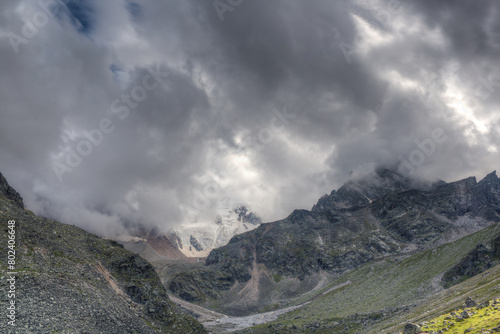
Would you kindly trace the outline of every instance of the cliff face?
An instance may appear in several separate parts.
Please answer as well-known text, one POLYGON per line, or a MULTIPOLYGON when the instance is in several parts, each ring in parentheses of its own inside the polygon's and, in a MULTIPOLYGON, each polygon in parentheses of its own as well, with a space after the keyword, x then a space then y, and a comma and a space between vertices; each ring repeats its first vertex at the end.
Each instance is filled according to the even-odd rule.
POLYGON ((8 243, 8 221, 16 221, 12 226, 15 231, 15 266, 8 270, 16 273, 3 276, 0 282, 0 288, 6 292, 12 281, 6 282, 12 276, 15 280, 15 298, 2 298, 2 304, 5 310, 8 304, 15 300, 15 329, 5 321, 0 322, 0 333, 49 333, 56 332, 91 333, 205 333, 203 327, 194 319, 180 311, 169 299, 153 267, 140 257, 126 250, 116 242, 102 239, 79 228, 36 216, 23 209, 21 197, 9 186, 4 178, 0 176, 0 223, 4 226, 0 239, 2 245, 6 250, 8 243))

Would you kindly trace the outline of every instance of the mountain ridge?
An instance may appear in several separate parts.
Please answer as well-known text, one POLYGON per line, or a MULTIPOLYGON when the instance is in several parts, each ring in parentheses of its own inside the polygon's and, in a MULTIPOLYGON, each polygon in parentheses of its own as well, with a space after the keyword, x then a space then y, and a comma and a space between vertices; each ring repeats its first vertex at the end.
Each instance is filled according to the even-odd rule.
MULTIPOLYGON (((226 294, 223 304, 218 310, 238 314, 251 312, 289 296, 297 295, 308 291, 321 282, 320 278, 323 272, 333 277, 341 275, 368 262, 389 256, 410 254, 451 242, 478 231, 500 220, 500 191, 500 182, 494 171, 479 182, 473 177, 449 183, 439 181, 428 184, 407 179, 392 171, 383 169, 353 182, 347 182, 340 189, 320 198, 311 210, 295 210, 284 219, 264 224, 254 230, 233 237, 227 245, 213 250, 206 260, 207 270, 219 270, 227 275, 226 279, 235 283, 230 289, 240 297, 233 298, 226 294), (279 293, 280 281, 287 282, 295 287, 279 293)), ((200 271, 191 273, 191 278, 196 282, 196 275, 201 275, 200 271)), ((180 283, 174 279, 172 283, 178 287, 180 283)))

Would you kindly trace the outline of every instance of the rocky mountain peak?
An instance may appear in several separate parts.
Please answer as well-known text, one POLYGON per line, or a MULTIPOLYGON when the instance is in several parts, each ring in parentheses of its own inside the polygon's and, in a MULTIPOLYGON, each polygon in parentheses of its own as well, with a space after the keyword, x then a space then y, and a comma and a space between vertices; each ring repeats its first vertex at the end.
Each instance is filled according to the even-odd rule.
POLYGON ((258 225, 262 223, 261 219, 253 212, 249 210, 246 206, 242 205, 239 205, 232 209, 238 216, 237 220, 240 222, 247 223, 255 225, 258 225))
POLYGON ((493 172, 484 177, 476 186, 476 189, 484 195, 491 204, 495 207, 498 212, 500 212, 500 180, 497 176, 495 170, 493 172))
POLYGON ((247 206, 240 203, 233 204, 224 200, 217 209, 218 214, 213 221, 197 221, 183 225, 178 226, 165 233, 154 227, 151 231, 136 236, 145 240, 134 242, 123 242, 123 245, 128 249, 139 254, 149 260, 154 260, 161 256, 172 259, 176 259, 190 257, 195 258, 202 257, 206 257, 212 249, 226 245, 233 236, 255 229, 262 223, 261 218, 247 206))
POLYGON ((10 186, 4 176, 0 173, 0 196, 4 196, 8 199, 14 202, 18 207, 23 208, 24 208, 24 204, 22 198, 16 190, 10 186))
POLYGON ((482 179, 479 183, 480 184, 485 184, 483 183, 490 184, 494 184, 499 182, 499 179, 496 174, 496 171, 493 171, 482 179))
POLYGON ((473 186, 477 184, 477 180, 476 177, 472 176, 473 177, 469 177, 461 181, 457 181, 457 183, 461 183, 468 186, 473 186))
POLYGON ((324 195, 312 209, 312 211, 327 211, 331 209, 337 209, 366 206, 373 202, 373 201, 390 193, 395 193, 411 189, 411 181, 397 173, 389 169, 380 168, 368 173, 360 174, 350 173, 350 179, 340 188, 336 192, 335 190, 329 195, 324 195))

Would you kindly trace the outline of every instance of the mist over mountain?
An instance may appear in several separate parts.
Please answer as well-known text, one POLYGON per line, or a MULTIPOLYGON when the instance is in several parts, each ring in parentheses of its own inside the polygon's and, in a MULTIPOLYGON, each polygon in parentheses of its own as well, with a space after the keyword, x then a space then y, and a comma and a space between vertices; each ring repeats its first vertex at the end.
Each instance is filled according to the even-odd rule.
POLYGON ((240 204, 236 204, 232 206, 225 205, 218 210, 220 214, 215 217, 212 221, 197 221, 184 225, 179 226, 166 232, 156 229, 124 239, 118 241, 123 244, 126 248, 140 255, 144 258, 151 262, 167 259, 195 260, 193 258, 206 258, 213 249, 226 245, 233 236, 255 229, 262 223, 261 219, 244 205, 240 204))

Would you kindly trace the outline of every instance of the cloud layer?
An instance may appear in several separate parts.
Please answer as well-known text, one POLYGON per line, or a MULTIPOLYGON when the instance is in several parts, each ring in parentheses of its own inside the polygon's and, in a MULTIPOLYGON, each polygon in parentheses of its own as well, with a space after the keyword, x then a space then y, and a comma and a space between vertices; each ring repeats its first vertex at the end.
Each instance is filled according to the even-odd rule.
POLYGON ((192 220, 211 220, 221 202, 246 203, 267 221, 282 218, 295 208, 310 208, 320 196, 343 184, 350 171, 374 165, 394 166, 417 177, 451 180, 471 175, 481 177, 500 166, 498 155, 500 139, 500 93, 500 27, 498 2, 450 1, 305 1, 293 0, 147 1, 5 0, 0 6, 0 168, 33 211, 110 237, 137 233, 155 226, 163 230, 192 220))

